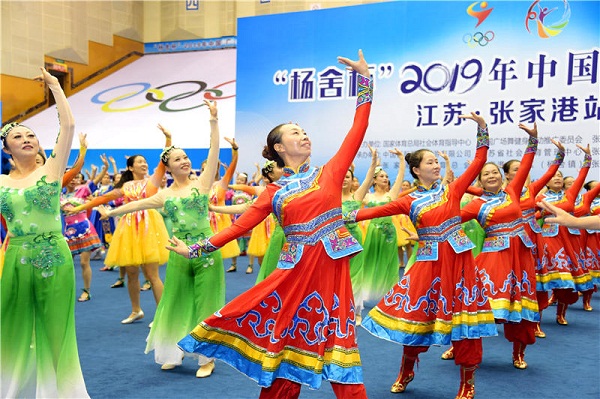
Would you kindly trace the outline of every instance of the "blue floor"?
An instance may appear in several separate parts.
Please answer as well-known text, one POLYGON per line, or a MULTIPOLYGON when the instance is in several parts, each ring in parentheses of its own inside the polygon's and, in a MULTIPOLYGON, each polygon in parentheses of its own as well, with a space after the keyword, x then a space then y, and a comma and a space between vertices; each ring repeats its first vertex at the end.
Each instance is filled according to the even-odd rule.
MULTIPOLYGON (((120 325, 120 320, 128 316, 131 309, 126 288, 111 289, 110 285, 117 279, 118 272, 99 272, 102 261, 92 261, 93 276, 91 301, 76 304, 76 320, 80 359, 89 394, 94 398, 231 398, 238 399, 258 397, 260 390, 254 382, 225 364, 218 361, 213 376, 203 379, 195 378, 196 366, 192 360, 186 359, 181 367, 163 372, 154 361, 153 354, 144 355, 145 341, 155 309, 152 291, 141 292, 142 307, 146 315, 144 319, 131 325, 120 325)), ((512 345, 503 338, 501 328, 499 337, 485 339, 483 363, 476 374, 476 399, 536 399, 561 398, 600 399, 600 294, 595 294, 592 301, 593 312, 583 312, 581 301, 570 307, 567 314, 568 326, 557 326, 554 315, 556 307, 551 307, 545 312, 542 327, 548 336, 527 349, 526 359, 530 367, 526 370, 516 370, 511 363, 512 345)), ((434 347, 420 356, 420 361, 415 370, 415 378, 401 396, 390 394, 389 389, 398 372, 402 349, 399 345, 376 338, 359 327, 358 334, 366 389, 370 398, 437 399, 455 398, 459 383, 459 371, 452 361, 442 361, 439 356, 446 348, 434 347)), ((244 274, 248 259, 242 256, 238 262, 238 272, 226 274, 228 301, 254 284, 257 268, 252 275, 244 274)), ((302 388, 301 398, 334 398, 330 384, 324 383, 319 391, 302 388)), ((82 288, 80 268, 76 257, 77 288, 82 288)), ((164 266, 160 272, 164 279, 164 266)))

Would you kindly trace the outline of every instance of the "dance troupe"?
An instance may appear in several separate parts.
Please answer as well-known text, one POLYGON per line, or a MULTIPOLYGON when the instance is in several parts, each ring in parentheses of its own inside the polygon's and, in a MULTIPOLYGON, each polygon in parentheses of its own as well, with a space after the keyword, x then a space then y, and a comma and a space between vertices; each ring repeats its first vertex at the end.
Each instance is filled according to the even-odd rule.
MULTIPOLYGON (((74 324, 75 282, 72 256, 97 249, 101 242, 85 211, 95 207, 102 221, 123 214, 113 231, 105 261, 106 267, 119 266, 126 278, 133 312, 121 323, 128 324, 145 317, 140 305, 139 269, 151 283, 157 308, 147 341, 146 353, 154 350, 156 362, 166 371, 180 365, 185 356, 198 361, 197 377, 210 376, 217 358, 249 377, 261 387, 260 398, 298 398, 302 384, 317 390, 326 379, 337 398, 366 398, 356 330, 357 323, 377 337, 404 345, 399 374, 390 392, 403 393, 415 376, 415 362, 433 345, 450 347, 441 357, 454 360, 461 372, 457 399, 475 397, 475 372, 482 359, 482 338, 498 335, 496 324, 503 324, 505 338, 513 343, 513 367, 526 369, 525 348, 546 335, 540 328, 540 316, 551 300, 557 303, 556 322, 565 326, 567 308, 582 296, 585 310, 591 310, 590 299, 600 278, 600 183, 588 182, 586 194, 579 194, 591 165, 590 147, 579 147, 585 155, 582 169, 567 190, 559 168, 566 154, 560 142, 554 162, 542 178, 529 183, 529 174, 538 146, 537 127, 519 126, 529 137, 522 159, 504 164, 505 179, 496 163, 487 163, 489 136, 487 122, 476 111, 459 117, 476 123, 476 153, 463 175, 441 177, 437 155, 425 148, 408 154, 393 151, 415 180, 414 188, 401 191, 396 185, 378 195, 377 186, 390 186, 373 150, 368 180, 352 191, 353 161, 365 137, 373 98, 373 82, 361 50, 356 61, 340 56, 337 60, 358 75, 355 120, 336 153, 323 167, 310 166, 311 141, 300 125, 289 123, 278 125, 268 134, 262 156, 268 159, 261 171, 268 184, 251 189, 256 199, 225 207, 225 195, 237 161, 237 143, 229 139, 234 156, 224 177, 219 179, 219 132, 216 102, 204 101, 210 113, 210 152, 199 177, 190 179, 191 163, 184 150, 171 145, 171 134, 159 125, 167 140, 157 170, 148 178, 148 162, 140 155, 128 157, 127 170, 111 188, 89 202, 77 169, 65 175, 76 123, 58 80, 42 68, 42 77, 56 99, 60 130, 49 159, 35 161, 40 149, 37 136, 26 126, 13 122, 2 127, 2 149, 12 157, 13 170, 0 178, 0 205, 7 232, 1 252, 1 331, 0 388, 2 397, 75 398, 88 397, 79 362, 74 324), (262 264, 257 284, 226 304, 223 259, 241 255, 236 239, 252 231, 270 235, 269 247, 255 252, 262 264), (417 231, 408 233, 416 243, 413 258, 398 281, 397 234, 391 217, 404 216, 417 231), (370 265, 378 250, 391 251, 391 271, 370 265), (362 319, 362 301, 375 295, 378 302, 362 319), (583 228, 576 228, 573 216, 597 215, 583 228), (169 171, 174 183, 161 190, 161 179, 169 171), (158 274, 158 266, 167 262, 164 288, 158 274), (465 226, 475 221, 484 233, 472 234, 465 226), (125 203, 115 209, 100 205, 117 200, 125 203), (372 218, 364 239, 360 224, 372 218), (169 221, 172 239, 162 222, 169 221), (380 237, 368 237, 372 227, 380 237), (363 244, 373 257, 362 254, 363 244), (241 214, 232 224, 230 214, 241 214), (371 182, 377 189, 368 195, 371 182)), ((84 277, 84 289, 79 301, 90 300, 89 280, 84 277)), ((81 137, 82 161, 87 144, 81 137)))

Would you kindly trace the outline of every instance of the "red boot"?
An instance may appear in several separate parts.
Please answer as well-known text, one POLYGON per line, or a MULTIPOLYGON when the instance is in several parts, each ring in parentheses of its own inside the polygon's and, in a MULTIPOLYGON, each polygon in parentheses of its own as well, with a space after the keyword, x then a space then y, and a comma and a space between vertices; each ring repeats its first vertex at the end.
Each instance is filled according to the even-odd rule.
POLYGON ((513 342, 513 364, 515 368, 520 369, 522 370, 527 368, 527 364, 524 360, 524 354, 526 346, 526 345, 519 342, 513 342))
POLYGON ((390 390, 393 393, 400 393, 404 392, 409 382, 413 381, 414 375, 414 364, 418 357, 410 357, 406 355, 403 355, 402 360, 401 368, 396 381, 395 381, 390 390))
POLYGON ((558 302, 557 307, 556 320, 559 325, 568 325, 568 323, 565 317, 567 308, 568 306, 566 303, 558 302))
POLYGON ((460 366, 461 382, 459 390, 457 395, 455 399, 473 399, 475 395, 474 378, 474 374, 477 366, 468 367, 460 366))

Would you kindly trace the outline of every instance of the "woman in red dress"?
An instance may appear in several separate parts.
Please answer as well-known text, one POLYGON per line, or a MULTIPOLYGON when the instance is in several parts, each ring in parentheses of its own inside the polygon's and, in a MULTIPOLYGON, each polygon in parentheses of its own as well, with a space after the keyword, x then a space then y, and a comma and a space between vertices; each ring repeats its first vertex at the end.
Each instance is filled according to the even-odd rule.
MULTIPOLYGON (((592 311, 591 300, 593 292, 597 290, 596 286, 599 282, 600 270, 599 236, 597 231, 588 229, 577 229, 569 228, 570 233, 579 240, 580 256, 583 262, 583 266, 591 276, 594 287, 582 293, 583 307, 584 311, 592 311)), ((596 181, 590 181, 583 186, 587 191, 583 194, 577 197, 573 213, 574 216, 579 217, 591 215, 593 205, 596 209, 600 203, 600 184, 596 181)))
MULTIPOLYGON (((541 247, 541 227, 537 222, 535 217, 536 209, 536 197, 558 170, 564 159, 565 150, 562 144, 558 140, 551 139, 551 142, 559 149, 555 158, 544 175, 538 179, 526 185, 521 194, 520 202, 521 210, 523 217, 525 230, 535 245, 531 248, 536 264, 536 295, 538 304, 540 320, 536 324, 535 336, 539 338, 545 338, 546 334, 541 329, 541 325, 542 311, 548 307, 548 293, 552 288, 548 286, 548 272, 547 268, 543 266, 540 260, 540 253, 538 249, 541 247)), ((506 180, 509 184, 516 174, 520 167, 520 161, 516 160, 511 160, 503 165, 506 180)), ((537 129, 535 123, 533 128, 537 129)))
POLYGON ((518 126, 530 135, 528 144, 517 173, 506 187, 502 190, 503 180, 499 167, 493 163, 486 163, 479 174, 479 180, 484 193, 461 209, 462 222, 476 219, 484 229, 486 237, 481 252, 475 259, 476 264, 486 272, 488 278, 484 280, 496 322, 504 324, 504 335, 513 345, 513 366, 518 369, 524 369, 528 367, 524 359, 525 347, 535 343, 535 327, 539 319, 536 291, 535 263, 531 249, 534 245, 524 228, 520 204, 520 195, 531 168, 537 147, 537 128, 530 129, 521 124, 518 126))
POLYGON ((413 369, 419 353, 427 351, 430 345, 448 345, 453 342, 455 363, 461 367, 461 382, 457 399, 474 398, 474 373, 482 357, 481 337, 496 336, 497 331, 485 288, 481 280, 488 277, 476 267, 471 250, 474 246, 461 228, 460 200, 487 160, 489 137, 485 120, 476 113, 459 117, 473 120, 478 123, 476 157, 464 173, 450 184, 440 184, 440 166, 434 153, 424 148, 406 156, 411 173, 419 182, 418 190, 381 207, 367 208, 351 212, 346 218, 350 222, 402 213, 409 215, 419 237, 416 261, 400 280, 369 313, 362 323, 363 327, 376 336, 404 345, 401 367, 397 380, 391 387, 392 392, 404 392, 408 384, 414 377, 413 369))
POLYGON ((284 174, 277 182, 269 184, 256 201, 233 225, 210 238, 188 248, 183 242, 174 238, 169 249, 187 257, 197 257, 200 252, 211 252, 248 231, 273 212, 284 230, 286 238, 277 269, 266 279, 239 296, 201 323, 186 337, 179 342, 181 349, 222 360, 254 380, 262 387, 260 398, 294 398, 299 396, 302 383, 316 390, 324 379, 330 381, 337 398, 366 398, 355 330, 355 312, 349 267, 349 258, 361 250, 361 246, 346 229, 342 220, 341 193, 343 179, 363 140, 371 108, 372 88, 368 65, 359 50, 359 61, 338 57, 340 62, 350 67, 357 73, 357 107, 353 125, 335 156, 322 167, 311 167, 308 163, 311 152, 311 143, 305 131, 297 125, 288 123, 277 126, 269 133, 263 155, 285 167, 284 174))
MULTIPOLYGON (((578 292, 584 292, 593 289, 592 279, 588 271, 584 268, 583 261, 579 255, 579 250, 574 247, 578 242, 569 231, 567 227, 546 223, 542 226, 541 241, 538 250, 542 268, 547 270, 545 277, 549 289, 553 289, 554 295, 557 301, 557 307, 556 320, 559 325, 567 325, 568 323, 565 317, 568 305, 575 303, 578 299, 578 292)), ((590 147, 585 148, 579 145, 578 146, 585 154, 583 166, 574 182, 567 190, 563 190, 564 179, 561 172, 557 171, 547 185, 548 191, 536 198, 536 202, 544 200, 568 212, 573 212, 575 201, 589 171, 591 163, 590 147)))

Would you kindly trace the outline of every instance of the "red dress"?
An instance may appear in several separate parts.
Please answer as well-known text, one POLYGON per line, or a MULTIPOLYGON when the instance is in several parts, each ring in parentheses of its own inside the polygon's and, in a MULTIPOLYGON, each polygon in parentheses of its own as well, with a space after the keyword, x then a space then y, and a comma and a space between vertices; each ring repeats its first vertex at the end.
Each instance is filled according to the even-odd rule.
POLYGON ((371 80, 359 75, 359 91, 357 109, 353 125, 336 155, 321 168, 314 168, 305 163, 295 172, 286 167, 283 177, 275 183, 269 184, 253 205, 233 225, 200 244, 203 250, 214 250, 254 227, 273 212, 284 229, 286 240, 277 268, 270 276, 233 300, 212 316, 201 323, 178 344, 185 351, 198 353, 224 361, 264 387, 270 387, 278 377, 307 385, 314 389, 319 388, 323 379, 346 384, 362 384, 362 370, 355 332, 355 313, 349 269, 349 257, 363 249, 347 230, 342 219, 340 194, 344 177, 362 142, 368 123, 371 106, 371 80))
MULTIPOLYGON (((598 262, 591 268, 590 273, 592 277, 593 281, 596 286, 600 285, 600 230, 595 230, 589 232, 587 245, 595 256, 598 262)), ((596 215, 600 218, 600 197, 595 197, 590 206, 590 212, 592 215, 596 215)))
MULTIPOLYGON (((575 233, 579 238, 581 251, 580 255, 583 262, 583 267, 590 275, 594 284, 597 286, 600 282, 600 236, 597 230, 588 230, 582 229, 575 233)), ((574 210, 573 215, 577 217, 587 216, 591 214, 594 207, 594 212, 600 211, 600 198, 598 198, 600 191, 600 184, 596 184, 596 186, 577 198, 574 210)), ((569 230, 573 233, 573 229, 569 230)))
POLYGON ((520 194, 531 167, 537 147, 537 138, 530 137, 529 142, 516 176, 505 189, 495 193, 485 191, 482 196, 473 200, 461 210, 462 222, 476 218, 487 234, 481 252, 475 259, 477 266, 485 270, 484 286, 490 298, 490 303, 496 320, 503 322, 519 323, 524 319, 535 323, 540 320, 536 294, 536 281, 535 264, 531 249, 535 245, 525 231, 520 206, 520 194))
POLYGON ((528 187, 521 193, 520 204, 523 217, 525 230, 535 245, 531 248, 536 264, 536 290, 538 293, 538 305, 540 310, 544 310, 548 305, 547 294, 542 295, 543 292, 547 292, 553 290, 548 285, 549 278, 547 268, 541 263, 539 247, 542 247, 541 240, 541 228, 536 220, 535 214, 537 206, 536 203, 536 197, 541 190, 546 184, 555 174, 558 170, 564 159, 564 151, 559 151, 547 172, 540 178, 530 183, 528 187))
MULTIPOLYGON (((579 240, 570 233, 568 227, 543 223, 539 250, 541 264, 540 268, 547 271, 543 278, 547 283, 549 289, 563 289, 579 291, 585 291, 593 289, 592 279, 589 273, 584 269, 582 261, 579 255, 579 240)), ((568 212, 573 212, 575 201, 589 170, 591 163, 591 158, 586 153, 584 164, 573 184, 568 190, 557 192, 550 190, 536 198, 536 202, 544 200, 568 212)))
POLYGON ((471 250, 474 246, 461 228, 459 201, 486 161, 489 141, 487 129, 478 129, 478 145, 474 161, 460 177, 449 185, 440 185, 436 183, 430 188, 421 187, 416 191, 386 205, 355 211, 356 221, 397 214, 408 214, 420 237, 415 263, 400 280, 369 313, 362 326, 378 337, 409 346, 447 345, 454 341, 498 335, 494 319, 483 284, 481 272, 475 264, 471 250))

